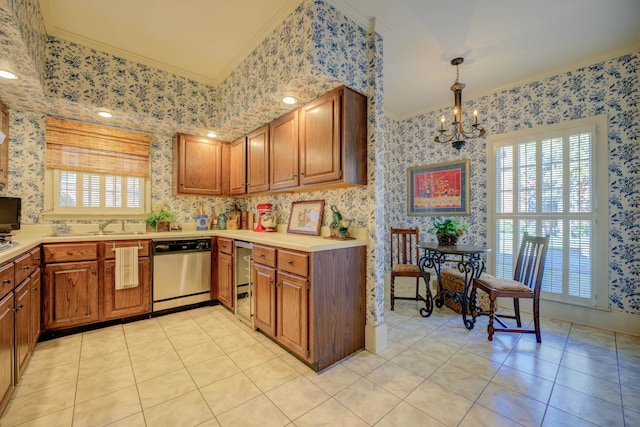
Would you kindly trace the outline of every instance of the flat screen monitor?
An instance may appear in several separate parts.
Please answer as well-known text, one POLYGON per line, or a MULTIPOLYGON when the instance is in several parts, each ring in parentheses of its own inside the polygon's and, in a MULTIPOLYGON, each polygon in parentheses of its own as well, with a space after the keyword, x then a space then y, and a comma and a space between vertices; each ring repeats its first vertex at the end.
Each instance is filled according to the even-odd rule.
POLYGON ((20 229, 21 215, 21 198, 15 197, 0 197, 0 233, 10 233, 11 231, 20 229))

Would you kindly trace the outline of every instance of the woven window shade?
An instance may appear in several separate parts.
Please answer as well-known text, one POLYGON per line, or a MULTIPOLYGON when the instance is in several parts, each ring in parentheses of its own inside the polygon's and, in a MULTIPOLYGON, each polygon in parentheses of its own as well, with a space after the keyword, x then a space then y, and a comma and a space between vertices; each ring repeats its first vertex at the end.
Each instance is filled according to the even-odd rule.
POLYGON ((46 167, 55 169, 145 177, 149 177, 149 150, 151 138, 148 134, 49 116, 47 120, 46 135, 46 167))

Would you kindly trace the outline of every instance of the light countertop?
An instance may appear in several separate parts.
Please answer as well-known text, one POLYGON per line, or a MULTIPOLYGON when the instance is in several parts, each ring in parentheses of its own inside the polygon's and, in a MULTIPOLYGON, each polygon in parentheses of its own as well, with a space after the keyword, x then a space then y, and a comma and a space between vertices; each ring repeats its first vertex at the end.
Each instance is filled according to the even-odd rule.
POLYGON ((330 239, 323 236, 313 236, 287 233, 285 229, 280 229, 276 232, 255 232, 251 230, 207 230, 199 231, 189 227, 181 231, 159 232, 145 232, 132 226, 130 230, 124 233, 115 232, 97 235, 88 233, 97 229, 96 225, 84 225, 74 226, 69 234, 63 235, 53 235, 49 225, 24 225, 21 229, 13 232, 13 246, 0 252, 0 263, 9 260, 43 243, 52 243, 75 242, 150 239, 155 240, 193 238, 218 236, 260 244, 270 245, 307 252, 314 252, 362 246, 367 246, 366 229, 355 229, 351 232, 357 237, 351 240, 330 239))

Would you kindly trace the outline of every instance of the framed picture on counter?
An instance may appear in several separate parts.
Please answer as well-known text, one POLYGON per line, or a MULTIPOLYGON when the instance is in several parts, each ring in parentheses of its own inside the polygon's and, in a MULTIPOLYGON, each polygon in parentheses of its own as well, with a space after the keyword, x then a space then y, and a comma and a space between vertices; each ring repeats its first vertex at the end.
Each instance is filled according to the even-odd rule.
POLYGON ((324 200, 312 200, 310 201, 304 201, 292 202, 287 231, 288 233, 292 233, 314 235, 319 235, 323 214, 324 204, 324 200))
POLYGON ((469 175, 470 159, 455 161, 408 168, 407 173, 407 215, 470 215, 469 175))

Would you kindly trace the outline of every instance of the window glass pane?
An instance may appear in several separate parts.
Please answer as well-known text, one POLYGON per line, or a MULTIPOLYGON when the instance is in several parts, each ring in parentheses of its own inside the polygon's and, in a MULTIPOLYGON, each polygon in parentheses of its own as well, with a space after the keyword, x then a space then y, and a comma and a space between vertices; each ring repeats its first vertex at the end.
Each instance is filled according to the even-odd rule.
POLYGON ((73 172, 62 172, 59 174, 58 191, 58 205, 66 207, 76 207, 77 178, 77 173, 73 172))
POLYGON ((591 298, 592 286, 591 281, 592 273, 591 269, 592 263, 591 249, 592 231, 592 226, 591 221, 582 220, 580 221, 569 221, 570 232, 569 277, 568 289, 569 295, 587 298, 591 298))
POLYGON ((105 207, 111 208, 122 207, 122 177, 118 176, 107 175, 105 178, 105 207))
POLYGON ((496 252, 496 277, 503 278, 513 278, 513 220, 499 220, 496 225, 498 246, 496 252))
POLYGON ((83 207, 100 207, 100 177, 97 175, 83 174, 82 179, 83 183, 82 185, 82 189, 83 207))
POLYGON ((542 212, 563 212, 563 139, 559 137, 555 138, 542 140, 541 145, 541 163, 542 177, 541 194, 542 212))
POLYGON ((143 204, 142 197, 142 178, 134 177, 127 177, 127 208, 141 208, 143 204))
POLYGON ((562 294, 563 290, 563 269, 564 265, 563 246, 563 221, 559 220, 551 220, 547 221, 542 221, 542 225, 543 235, 550 235, 549 245, 545 262, 545 270, 543 275, 542 290, 548 292, 562 294))
POLYGON ((513 146, 504 146, 498 148, 496 154, 497 158, 496 187, 496 203, 497 201, 496 211, 502 213, 513 213, 513 146))
POLYGON ((569 169, 569 208, 571 212, 580 212, 587 213, 592 211, 593 177, 592 146, 592 139, 590 131, 585 133, 577 134, 569 136, 569 169))
POLYGON ((518 212, 536 212, 537 210, 537 170, 536 141, 523 143, 518 146, 518 169, 519 173, 518 178, 518 212))

